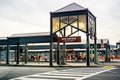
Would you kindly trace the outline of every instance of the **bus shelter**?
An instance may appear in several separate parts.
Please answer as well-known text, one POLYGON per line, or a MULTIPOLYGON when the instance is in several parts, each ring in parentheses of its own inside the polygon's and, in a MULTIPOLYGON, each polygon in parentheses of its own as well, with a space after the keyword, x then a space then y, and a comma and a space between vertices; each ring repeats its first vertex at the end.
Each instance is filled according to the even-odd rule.
MULTIPOLYGON (((10 36, 12 37, 6 38, 0 38, 0 60, 2 60, 4 58, 6 62, 6 64, 11 64, 11 60, 14 55, 14 63, 15 61, 17 65, 18 64, 21 62, 21 56, 24 56, 24 61, 22 62, 27 63, 30 61, 30 62, 33 60, 29 60, 28 56, 32 54, 32 55, 39 56, 35 54, 39 54, 40 56, 41 52, 44 57, 45 57, 46 52, 48 57, 50 56, 50 49, 49 51, 50 45, 50 36, 49 32, 47 33, 39 32, 41 33, 37 33, 21 34, 23 35, 19 34, 17 34, 10 36), (32 40, 30 41, 31 37, 33 40, 33 36, 35 40, 36 39, 37 40, 32 41, 32 40), (23 41, 23 37, 24 39, 26 41, 23 41), (35 44, 36 44, 37 42, 37 45, 32 45, 35 44), (15 40, 16 38, 16 42, 14 42, 15 40), (44 40, 45 38, 46 40, 46 41, 44 40), (9 40, 9 45, 8 43, 9 40), (19 47, 17 46, 19 45, 19 47), (19 41, 19 44, 18 43, 19 41), (19 52, 18 50, 19 49, 19 52)), ((75 59, 78 58, 80 56, 85 57, 86 53, 86 42, 80 42, 78 43, 67 43, 66 46, 66 61, 69 62, 73 62, 77 61, 79 64, 79 59, 75 59)), ((109 56, 107 52, 108 51, 107 46, 109 46, 109 40, 105 39, 103 39, 104 47, 105 48, 101 48, 101 39, 98 39, 97 42, 97 52, 99 52, 101 56, 102 55, 108 55, 109 58, 109 56)), ((57 63, 57 65, 59 60, 58 51, 58 47, 56 47, 56 44, 53 45, 54 49, 53 53, 54 57, 53 55, 53 61, 57 63)), ((93 45, 94 47, 94 42, 90 40, 90 55, 92 51, 93 52, 94 52, 93 45)), ((62 49, 64 45, 62 44, 59 45, 60 49, 62 49)), ((54 43, 57 43, 57 42, 54 38, 54 43)), ((47 60, 48 64, 50 61, 51 60, 47 60)), ((36 61, 38 60, 34 61, 32 62, 38 62, 36 61)), ((43 62, 46 60, 42 60, 43 62)), ((85 59, 84 59, 85 61, 87 60, 85 59)))
MULTIPOLYGON (((80 4, 78 4, 74 3, 70 4, 53 12, 50 12, 50 66, 53 66, 52 60, 53 58, 52 59, 53 45, 53 34, 59 34, 56 36, 65 38, 67 37, 69 38, 74 37, 72 35, 80 31, 86 34, 86 47, 87 57, 87 61, 86 65, 89 66, 90 66, 90 60, 89 49, 90 45, 89 43, 89 39, 94 39, 94 45, 95 43, 94 49, 95 47, 95 54, 96 52, 96 17, 90 12, 88 8, 85 8, 79 5, 80 4)), ((63 55, 62 57, 64 61, 63 60, 63 64, 66 64, 65 59, 66 61, 65 56, 66 58, 65 52, 66 48, 65 46, 66 42, 63 42, 64 47, 63 48, 63 55)), ((96 57, 96 54, 95 55, 96 57)))

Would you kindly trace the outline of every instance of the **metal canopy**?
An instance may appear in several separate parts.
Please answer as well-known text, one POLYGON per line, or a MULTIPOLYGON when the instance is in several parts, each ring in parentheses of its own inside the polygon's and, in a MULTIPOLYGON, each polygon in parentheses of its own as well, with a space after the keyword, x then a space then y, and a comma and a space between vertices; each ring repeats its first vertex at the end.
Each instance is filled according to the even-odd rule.
MULTIPOLYGON (((66 48, 69 49, 85 49, 86 47, 86 45, 84 41, 81 45, 81 43, 73 44, 66 44, 66 48)), ((45 49, 49 49, 50 45, 48 44, 46 45, 28 45, 28 49, 30 50, 34 50, 45 49)), ((98 39, 97 42, 97 48, 100 49, 101 47, 101 41, 100 43, 101 39, 98 39)), ((110 45, 107 43, 110 41, 107 39, 103 39, 104 46, 110 45)), ((11 50, 16 50, 16 46, 11 46, 11 50)), ((90 42, 90 46, 94 46, 94 43, 90 42)), ((0 51, 1 50, 3 46, 0 46, 0 51)), ((64 45, 60 45, 61 49, 63 46, 64 45)), ((0 42, 0 45, 4 44, 3 43, 1 44, 0 42)), ((5 48, 6 50, 6 45, 5 48)), ((24 47, 26 46, 21 46, 24 47)), ((0 41, 1 43, 1 39, 0 41)), ((44 43, 43 42, 43 44, 44 44, 44 43)))
POLYGON ((53 12, 54 13, 64 12, 73 11, 83 10, 87 9, 75 3, 71 3, 73 4, 70 4, 64 7, 53 12))
MULTIPOLYGON (((13 34, 12 36, 2 39, 4 38, 0 38, 0 45, 5 45, 9 44, 12 45, 10 44, 15 45, 18 43, 21 44, 34 43, 49 43, 50 41, 50 33, 48 32, 42 32, 38 33, 31 33, 17 34, 13 34)), ((53 34, 56 36, 58 35, 53 34)), ((55 39, 54 40, 55 42, 55 39)))
POLYGON ((0 40, 0 45, 7 45, 7 38, 3 37, 1 37, 0 40))
POLYGON ((45 43, 50 41, 49 37, 50 37, 48 32, 42 32, 40 33, 29 33, 19 34, 15 34, 10 37, 8 37, 8 40, 9 44, 15 44, 19 43, 20 44, 33 43, 45 43))

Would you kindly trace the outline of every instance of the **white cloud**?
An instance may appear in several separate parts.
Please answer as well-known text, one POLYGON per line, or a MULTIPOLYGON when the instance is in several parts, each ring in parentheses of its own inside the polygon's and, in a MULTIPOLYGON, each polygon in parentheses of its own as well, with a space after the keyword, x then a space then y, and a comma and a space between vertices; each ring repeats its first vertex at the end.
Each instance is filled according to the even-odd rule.
POLYGON ((0 21, 1 22, 0 25, 1 25, 0 29, 1 35, 2 33, 1 37, 5 36, 9 36, 13 34, 22 33, 26 33, 30 32, 28 33, 33 32, 48 32, 49 30, 50 29, 47 30, 43 28, 40 28, 45 26, 38 27, 40 26, 28 24, 16 22, 11 20, 1 18, 0 21))
MULTIPOLYGON (((65 6, 74 2, 73 0, 36 0, 0 0, 0 19, 1 23, 0 24, 0 28, 1 36, 5 36, 10 35, 16 33, 34 32, 49 31, 49 25, 50 25, 49 21, 50 17, 49 13, 50 11, 54 11, 65 6)), ((119 24, 120 18, 120 9, 119 11, 120 0, 75 0, 76 4, 77 3, 86 8, 90 8, 89 9, 97 18, 97 32, 98 38, 109 38, 111 43, 114 44, 116 44, 114 43, 120 40, 120 39, 118 36, 118 34, 120 34, 119 28, 120 22, 119 24), (114 39, 116 40, 113 40, 114 39)))

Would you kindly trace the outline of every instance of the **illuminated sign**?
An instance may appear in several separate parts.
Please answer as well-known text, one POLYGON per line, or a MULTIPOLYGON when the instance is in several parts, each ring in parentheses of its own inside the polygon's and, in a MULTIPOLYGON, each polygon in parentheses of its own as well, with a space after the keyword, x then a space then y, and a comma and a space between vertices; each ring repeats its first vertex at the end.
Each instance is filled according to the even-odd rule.
POLYGON ((70 37, 58 37, 58 42, 81 42, 81 37, 79 36, 74 36, 70 37))

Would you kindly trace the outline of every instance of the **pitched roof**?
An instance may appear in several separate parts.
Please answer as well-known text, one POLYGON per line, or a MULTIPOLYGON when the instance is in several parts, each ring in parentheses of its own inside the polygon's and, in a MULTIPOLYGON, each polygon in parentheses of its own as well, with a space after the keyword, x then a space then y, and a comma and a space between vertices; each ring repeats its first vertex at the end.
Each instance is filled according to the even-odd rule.
POLYGON ((14 34, 11 36, 9 37, 24 37, 37 36, 41 36, 50 35, 50 32, 39 32, 37 33, 24 33, 18 34, 14 34))
POLYGON ((53 13, 63 12, 74 11, 83 10, 87 9, 83 7, 76 3, 71 3, 73 4, 70 4, 66 6, 55 11, 53 13))

